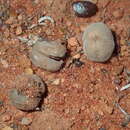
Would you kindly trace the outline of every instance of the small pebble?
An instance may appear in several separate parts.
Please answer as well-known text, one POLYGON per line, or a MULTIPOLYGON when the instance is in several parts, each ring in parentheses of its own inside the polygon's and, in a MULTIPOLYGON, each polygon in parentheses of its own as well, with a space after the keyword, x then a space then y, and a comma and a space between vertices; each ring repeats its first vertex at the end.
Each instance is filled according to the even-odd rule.
POLYGON ((74 63, 76 67, 80 67, 85 63, 79 60, 81 59, 73 59, 73 63, 74 63))
POLYGON ((93 3, 89 1, 75 1, 77 2, 73 2, 72 5, 73 11, 74 11, 76 16, 81 17, 89 17, 95 15, 97 11, 97 7, 96 4, 93 3))
POLYGON ((101 22, 96 22, 98 23, 93 23, 88 26, 87 27, 83 34, 82 41, 83 39, 83 50, 88 59, 92 61, 99 62, 104 62, 110 59, 111 56, 114 50, 115 46, 114 39, 111 31, 105 24, 101 22))
POLYGON ((14 20, 14 17, 9 17, 5 22, 5 23, 10 25, 13 24, 14 20))
POLYGON ((11 120, 11 116, 8 114, 4 115, 3 114, 2 120, 3 122, 7 122, 11 120))
POLYGON ((119 9, 115 10, 113 13, 112 11, 113 16, 117 19, 121 19, 123 17, 124 11, 123 9, 119 9))
POLYGON ((5 37, 8 38, 10 35, 10 31, 7 27, 4 32, 5 37))
POLYGON ((24 70, 25 74, 33 74, 33 70, 31 68, 27 68, 24 70))
POLYGON ((71 21, 67 21, 66 24, 69 28, 72 24, 72 22, 71 21))
POLYGON ((120 77, 119 79, 118 77, 114 79, 114 82, 116 85, 120 85, 121 83, 120 77))
POLYGON ((81 55, 79 53, 75 55, 74 54, 73 59, 80 59, 81 55))
POLYGON ((76 38, 74 37, 72 37, 68 39, 68 45, 73 46, 71 47, 76 46, 78 45, 78 42, 76 38))
POLYGON ((18 35, 22 34, 22 30, 21 26, 18 26, 16 29, 16 33, 15 31, 16 35, 18 35))
POLYGON ((52 85, 59 85, 60 83, 60 79, 55 79, 52 83, 52 85))
POLYGON ((21 124, 24 125, 30 125, 32 123, 32 119, 30 118, 24 117, 23 119, 22 117, 21 124))
POLYGON ((104 68, 101 69, 102 74, 107 74, 109 72, 104 68))
POLYGON ((17 20, 22 21, 23 18, 22 14, 21 14, 16 17, 19 19, 17 20))
POLYGON ((10 127, 14 129, 12 130, 17 130, 18 129, 18 125, 13 122, 13 123, 10 124, 10 127))
POLYGON ((0 59, 0 61, 4 68, 8 68, 9 66, 8 62, 6 60, 0 59))

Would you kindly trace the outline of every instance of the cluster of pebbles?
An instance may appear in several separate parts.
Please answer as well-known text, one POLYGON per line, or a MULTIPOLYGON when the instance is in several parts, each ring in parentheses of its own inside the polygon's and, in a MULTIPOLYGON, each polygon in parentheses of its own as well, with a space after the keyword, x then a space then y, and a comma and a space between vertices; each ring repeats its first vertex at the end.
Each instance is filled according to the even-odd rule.
MULTIPOLYGON (((83 51, 89 61, 90 60, 96 62, 105 62, 110 59, 111 56, 115 47, 114 40, 111 30, 105 24, 101 22, 96 22, 98 23, 93 23, 88 26, 85 30, 83 34, 82 40, 83 44, 83 51)), ((26 111, 35 110, 38 106, 45 92, 45 85, 43 81, 36 75, 27 75, 23 74, 23 75, 18 76, 14 82, 14 87, 15 88, 10 91, 10 99, 13 105, 18 109, 26 111)), ((35 43, 32 47, 32 49, 29 55, 30 59, 34 65, 48 71, 55 72, 59 70, 63 67, 64 61, 64 57, 66 56, 67 50, 66 46, 56 41, 40 40, 35 43)), ((89 17, 97 13, 97 6, 94 4, 88 1, 77 1, 72 4, 72 7, 74 12, 76 16, 81 17, 89 17)))

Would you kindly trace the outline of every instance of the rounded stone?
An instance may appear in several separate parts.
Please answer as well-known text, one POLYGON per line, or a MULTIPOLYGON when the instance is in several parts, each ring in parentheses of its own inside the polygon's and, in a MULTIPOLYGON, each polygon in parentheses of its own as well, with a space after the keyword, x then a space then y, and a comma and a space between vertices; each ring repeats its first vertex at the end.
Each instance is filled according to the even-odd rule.
POLYGON ((79 17, 90 17, 96 14, 97 10, 98 10, 96 4, 93 3, 89 1, 75 1, 77 2, 73 2, 72 5, 73 11, 74 11, 76 16, 79 17))
POLYGON ((97 22, 97 23, 90 24, 86 29, 83 34, 82 41, 83 39, 83 50, 88 59, 92 61, 99 62, 104 62, 108 60, 111 56, 114 50, 115 46, 114 39, 111 31, 105 24, 101 22, 97 22))
POLYGON ((26 111, 34 110, 39 104, 42 98, 44 93, 45 93, 45 85, 43 81, 42 82, 41 78, 36 75, 21 74, 23 75, 19 75, 14 82, 13 87, 9 93, 9 97, 11 102, 16 108, 21 110, 26 111))
POLYGON ((59 43, 52 41, 43 41, 39 42, 34 45, 30 54, 30 58, 32 62, 35 66, 39 67, 52 72, 58 71, 62 66, 64 62, 62 61, 64 60, 62 60, 66 53, 66 51, 67 51, 65 46, 60 43, 59 43))

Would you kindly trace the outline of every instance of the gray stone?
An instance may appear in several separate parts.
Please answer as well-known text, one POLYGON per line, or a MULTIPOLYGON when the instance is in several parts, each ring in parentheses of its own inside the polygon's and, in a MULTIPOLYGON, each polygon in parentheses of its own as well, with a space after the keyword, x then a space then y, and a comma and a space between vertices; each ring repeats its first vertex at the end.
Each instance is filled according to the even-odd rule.
POLYGON ((52 41, 42 41, 40 42, 39 42, 34 45, 30 54, 30 58, 33 64, 38 67, 42 68, 46 70, 54 72, 59 70, 62 66, 63 64, 63 60, 61 59, 65 56, 66 52, 67 51, 65 46, 59 43, 52 41))
POLYGON ((104 62, 108 60, 111 56, 113 52, 115 47, 114 40, 111 30, 103 23, 101 22, 97 22, 99 23, 94 23, 89 25, 86 29, 83 35, 83 39, 82 37, 83 43, 83 50, 88 59, 92 61, 99 62, 104 62))
POLYGON ((13 88, 9 93, 9 97, 12 104, 18 109, 26 111, 34 110, 39 104, 42 98, 42 97, 45 92, 45 85, 43 81, 36 75, 29 75, 23 74, 19 76, 18 76, 14 82, 13 88))

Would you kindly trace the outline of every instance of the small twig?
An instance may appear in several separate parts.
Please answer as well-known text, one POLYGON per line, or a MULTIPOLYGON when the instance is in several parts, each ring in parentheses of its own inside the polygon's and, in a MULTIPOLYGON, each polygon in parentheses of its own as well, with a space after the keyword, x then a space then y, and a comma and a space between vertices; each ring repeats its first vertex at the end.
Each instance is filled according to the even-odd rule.
POLYGON ((128 114, 125 110, 124 111, 118 103, 116 103, 116 107, 118 107, 122 113, 126 116, 128 116, 128 114))
POLYGON ((40 18, 39 19, 37 24, 33 24, 29 27, 27 28, 30 29, 31 29, 35 27, 43 25, 46 26, 48 25, 44 22, 47 20, 51 22, 53 24, 56 22, 53 20, 54 19, 49 16, 44 16, 40 18))
POLYGON ((125 90, 129 88, 130 88, 130 84, 128 84, 124 86, 119 90, 121 91, 125 90))
POLYGON ((125 121, 124 121, 120 124, 124 127, 126 127, 130 121, 130 116, 126 111, 122 109, 120 105, 117 103, 116 104, 116 105, 125 116, 125 121))
POLYGON ((38 26, 38 24, 32 24, 32 25, 27 28, 30 29, 31 29, 38 26))
POLYGON ((18 36, 20 37, 17 37, 21 42, 26 43, 30 40, 29 39, 22 37, 18 36))
POLYGON ((34 35, 29 35, 28 38, 20 37, 17 38, 23 43, 27 44, 28 46, 32 46, 38 42, 44 40, 44 39, 38 36, 34 35))
POLYGON ((54 20, 49 16, 45 16, 41 17, 38 21, 38 25, 46 25, 45 20, 47 20, 54 24, 54 20))

